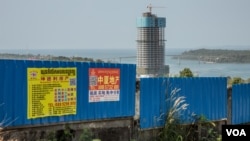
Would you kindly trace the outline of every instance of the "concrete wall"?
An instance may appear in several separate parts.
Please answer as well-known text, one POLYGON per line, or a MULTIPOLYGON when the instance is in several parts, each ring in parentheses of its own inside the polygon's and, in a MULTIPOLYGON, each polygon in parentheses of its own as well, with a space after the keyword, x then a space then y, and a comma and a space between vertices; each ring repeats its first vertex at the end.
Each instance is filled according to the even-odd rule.
POLYGON ((93 139, 99 139, 102 141, 129 141, 131 140, 133 125, 133 120, 129 118, 126 119, 122 119, 104 120, 100 121, 80 122, 68 123, 58 124, 46 126, 26 127, 13 129, 6 129, 0 132, 0 141, 47 141, 49 137, 58 139, 62 137, 67 137, 67 135, 73 135, 68 137, 73 137, 70 139, 65 139, 62 141, 80 141, 82 136, 89 136, 93 139))

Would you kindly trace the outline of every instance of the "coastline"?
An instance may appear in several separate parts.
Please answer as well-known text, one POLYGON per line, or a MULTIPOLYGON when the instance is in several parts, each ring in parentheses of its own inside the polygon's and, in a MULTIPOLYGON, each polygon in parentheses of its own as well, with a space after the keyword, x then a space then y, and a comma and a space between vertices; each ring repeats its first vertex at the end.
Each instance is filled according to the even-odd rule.
MULTIPOLYGON (((180 55, 183 51, 187 51, 187 49, 166 49, 165 52, 166 56, 165 57, 165 64, 170 66, 170 76, 175 76, 180 73, 178 72, 186 67, 191 69, 193 73, 200 77, 240 77, 244 79, 250 78, 250 65, 242 63, 204 63, 197 60, 173 59, 171 55, 180 55)), ((66 49, 62 50, 55 50, 51 49, 51 50, 44 49, 42 50, 29 50, 28 53, 30 54, 41 55, 45 54, 46 55, 51 54, 57 56, 73 57, 77 58, 77 57, 97 59, 103 60, 105 62, 117 63, 130 64, 136 64, 136 49, 113 49, 115 50, 107 49, 100 50, 92 49, 81 49, 73 50, 75 49, 70 50, 66 49)), ((0 49, 0 54, 7 52, 8 53, 17 53, 21 55, 27 53, 26 51, 14 50, 6 50, 4 52, 0 49)))

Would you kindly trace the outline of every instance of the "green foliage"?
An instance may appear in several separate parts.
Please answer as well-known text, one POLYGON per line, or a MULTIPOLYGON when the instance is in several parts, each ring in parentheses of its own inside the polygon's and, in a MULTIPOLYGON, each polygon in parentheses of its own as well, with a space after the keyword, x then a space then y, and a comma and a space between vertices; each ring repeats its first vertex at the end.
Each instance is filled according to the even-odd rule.
POLYGON ((181 126, 180 122, 180 118, 181 112, 182 112, 187 109, 188 104, 185 103, 185 97, 178 97, 176 96, 180 89, 174 89, 171 93, 169 97, 169 99, 167 99, 167 104, 168 104, 170 108, 168 112, 167 112, 165 124, 163 130, 160 132, 159 137, 157 140, 158 141, 183 141, 186 135, 185 134, 185 129, 182 128, 185 126, 181 126))
POLYGON ((170 110, 168 111, 166 115, 166 119, 164 127, 161 131, 157 139, 157 141, 219 141, 222 139, 221 138, 216 130, 215 124, 212 122, 206 119, 204 115, 198 116, 194 114, 191 115, 191 119, 193 123, 186 125, 182 124, 181 120, 181 116, 183 112, 187 109, 188 105, 185 101, 185 97, 178 97, 177 94, 180 90, 178 89, 174 89, 167 100, 167 104, 170 106, 170 110))
POLYGON ((249 78, 244 82, 249 83, 250 83, 250 78, 249 78))
POLYGON ((104 61, 100 59, 97 59, 96 62, 99 63, 104 63, 104 61))
POLYGON ((233 77, 232 84, 237 84, 244 83, 244 80, 243 79, 239 77, 235 77, 234 79, 233 77))
POLYGON ((197 125, 198 129, 198 133, 199 133, 198 137, 200 141, 215 141, 221 138, 220 137, 220 136, 216 130, 216 126, 214 122, 210 121, 203 115, 199 116, 195 116, 194 119, 195 117, 195 123, 193 124, 197 125))
POLYGON ((229 85, 240 84, 245 83, 244 79, 243 79, 240 77, 236 77, 232 78, 229 78, 229 85))
MULTIPOLYGON (((58 131, 56 132, 53 131, 48 134, 46 138, 47 141, 72 141, 74 137, 74 136, 71 129, 70 129, 69 125, 66 124, 64 129, 62 133, 60 132, 58 135, 58 131)), ((91 130, 87 129, 83 129, 82 132, 78 138, 78 139, 75 140, 79 141, 93 141, 93 132, 92 134, 91 130)), ((59 131, 61 131, 60 129, 59 131)))
POLYGON ((62 130, 55 131, 49 132, 49 133, 46 138, 48 141, 72 141, 74 137, 73 132, 73 131, 68 124, 66 124, 64 129, 62 130))
POLYGON ((65 125, 64 134, 60 139, 62 141, 68 140, 69 141, 73 139, 73 135, 70 128, 68 124, 65 125))
POLYGON ((87 129, 83 129, 83 131, 81 135, 80 134, 80 138, 79 141, 92 141, 92 132, 91 131, 87 129))
POLYGON ((55 132, 49 132, 46 139, 49 141, 57 141, 56 137, 55 132))
POLYGON ((191 72, 190 68, 185 68, 181 71, 180 72, 180 77, 193 77, 194 76, 192 70, 191 72))

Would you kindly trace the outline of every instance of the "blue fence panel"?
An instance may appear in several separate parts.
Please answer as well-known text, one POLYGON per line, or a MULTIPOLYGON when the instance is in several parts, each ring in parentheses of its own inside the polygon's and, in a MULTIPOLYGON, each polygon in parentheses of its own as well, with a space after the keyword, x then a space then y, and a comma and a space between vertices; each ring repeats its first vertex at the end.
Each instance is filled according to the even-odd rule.
POLYGON ((140 81, 140 124, 141 128, 153 128, 161 126, 164 124, 164 116, 165 115, 161 116, 163 112, 164 114, 166 110, 166 101, 165 103, 166 98, 166 94, 165 92, 166 88, 165 79, 161 78, 141 78, 140 81))
POLYGON ((136 66, 133 64, 122 64, 100 63, 74 62, 46 61, 22 60, 0 60, 0 121, 3 121, 4 119, 8 119, 3 126, 13 127, 24 126, 40 125, 44 125, 52 123, 57 123, 71 121, 84 121, 116 118, 133 117, 135 114, 135 100, 136 66), (27 68, 56 68, 58 67, 63 68, 72 67, 76 67, 77 71, 77 111, 75 115, 51 116, 40 118, 28 119, 27 116, 28 101, 27 94, 28 96, 27 85, 27 68), (88 99, 89 91, 89 68, 120 68, 120 97, 119 101, 97 102, 89 103, 88 99))
POLYGON ((141 106, 140 109, 140 124, 142 129, 160 127, 164 125, 165 116, 170 107, 169 107, 168 103, 170 93, 174 90, 178 90, 177 96, 185 96, 185 103, 188 104, 187 110, 184 111, 181 120, 186 123, 190 123, 192 119, 192 114, 201 115, 205 116, 209 120, 218 120, 226 118, 227 92, 227 78, 207 77, 195 77, 193 78, 144 78, 139 81, 141 81, 140 92, 141 90, 140 97, 141 106))
POLYGON ((250 121, 250 88, 250 84, 237 84, 232 86, 232 124, 240 124, 249 123, 250 121))

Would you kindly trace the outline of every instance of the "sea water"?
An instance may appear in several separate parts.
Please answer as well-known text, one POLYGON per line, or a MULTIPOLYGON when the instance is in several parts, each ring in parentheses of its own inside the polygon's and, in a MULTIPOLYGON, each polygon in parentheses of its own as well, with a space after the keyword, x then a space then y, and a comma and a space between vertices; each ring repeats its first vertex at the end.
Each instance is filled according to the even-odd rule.
MULTIPOLYGON (((206 63, 195 60, 189 60, 173 59, 173 55, 180 55, 182 52, 190 50, 188 49, 171 49, 165 48, 165 64, 170 66, 170 76, 175 76, 179 74, 179 72, 185 68, 190 68, 194 75, 201 77, 241 77, 242 79, 246 79, 250 78, 250 64, 230 63, 206 63)), ((42 49, 38 50, 34 49, 30 49, 28 50, 0 50, 0 53, 13 53, 18 54, 51 55, 55 56, 78 57, 100 59, 104 61, 108 61, 114 63, 132 64, 136 64, 136 49, 60 49, 62 50, 56 49, 42 49)))

